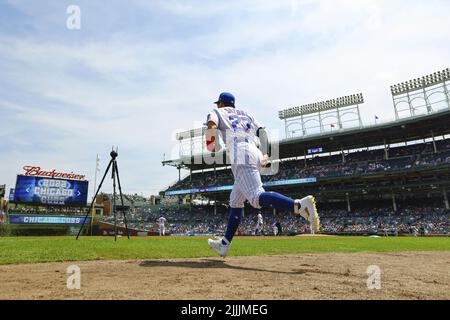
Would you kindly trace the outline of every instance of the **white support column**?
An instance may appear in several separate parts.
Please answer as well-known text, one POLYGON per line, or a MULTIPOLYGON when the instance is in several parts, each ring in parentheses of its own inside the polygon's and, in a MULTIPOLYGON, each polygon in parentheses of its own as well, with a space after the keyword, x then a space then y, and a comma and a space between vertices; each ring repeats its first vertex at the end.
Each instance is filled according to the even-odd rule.
POLYGON ((192 129, 190 132, 190 158, 189 162, 191 165, 195 162, 193 158, 194 152, 194 132, 192 129))
POLYGON ((409 93, 410 92, 407 92, 408 104, 409 104, 411 117, 414 116, 415 116, 415 114, 414 107, 413 107, 409 93))
POLYGON ((398 113, 397 104, 395 100, 395 96, 392 96, 394 107, 396 120, 399 120, 399 115, 398 113))
POLYGON ((444 204, 446 209, 449 210, 450 208, 448 198, 446 186, 445 188, 444 186, 442 190, 443 194, 444 204))
POLYGON ((217 195, 215 195, 214 200, 214 214, 216 217, 217 213, 217 195))
POLYGON ((306 154, 306 150, 304 150, 304 163, 305 169, 307 166, 307 161, 306 154))
POLYGON ((320 133, 323 133, 323 125, 322 118, 320 110, 318 113, 319 119, 320 129, 320 133))
POLYGON ((397 206, 396 199, 394 193, 392 193, 392 198, 393 208, 396 213, 397 211, 397 206))
POLYGON ((350 214, 351 211, 351 207, 349 195, 347 192, 346 194, 347 210, 350 214))
POLYGON ((288 133, 288 128, 287 119, 284 119, 285 123, 285 134, 286 138, 289 138, 288 133))
POLYGON ((341 122, 340 112, 339 108, 335 109, 337 110, 337 115, 338 125, 339 129, 343 129, 342 120, 341 122))
MULTIPOLYGON (((189 196, 190 196, 190 201, 189 208, 191 214, 192 212, 192 204, 193 196, 192 191, 189 196)), ((190 169, 190 186, 191 190, 193 188, 192 181, 192 166, 190 169)))
POLYGON ((424 98, 426 105, 427 109, 427 113, 431 113, 432 111, 432 107, 429 101, 426 91, 425 86, 423 89, 424 98))
POLYGON ((444 81, 443 84, 444 92, 446 96, 446 100, 448 105, 448 108, 450 108, 450 99, 449 90, 448 90, 446 81, 444 81))
POLYGON ((357 106, 356 104, 358 116, 360 128, 364 127, 363 126, 363 125, 360 112, 358 103, 357 106))
POLYGON ((437 148, 435 140, 434 133, 435 132, 431 131, 432 137, 433 146, 434 150, 434 153, 437 153, 437 148))
POLYGON ((389 159, 389 155, 387 146, 386 144, 386 140, 384 140, 384 148, 385 156, 385 160, 388 160, 389 159))
POLYGON ((301 119, 302 131, 302 136, 305 136, 306 135, 306 131, 305 126, 304 119, 303 115, 301 115, 301 119))

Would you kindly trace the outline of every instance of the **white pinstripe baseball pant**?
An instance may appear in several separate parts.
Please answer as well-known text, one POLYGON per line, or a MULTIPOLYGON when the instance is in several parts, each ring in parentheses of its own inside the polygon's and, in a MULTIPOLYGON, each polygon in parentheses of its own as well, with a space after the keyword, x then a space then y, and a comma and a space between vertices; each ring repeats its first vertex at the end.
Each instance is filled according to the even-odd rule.
POLYGON ((261 179, 260 173, 258 168, 254 166, 248 165, 233 165, 232 169, 235 179, 232 191, 230 195, 230 206, 233 208, 243 208, 245 200, 248 200, 251 205, 255 208, 261 208, 259 204, 259 197, 262 192, 265 192, 261 179))
POLYGON ((251 205, 256 208, 261 208, 259 204, 259 197, 262 192, 265 192, 261 178, 260 172, 262 155, 261 151, 253 144, 245 143, 238 143, 231 153, 231 157, 235 159, 234 163, 231 167, 234 178, 234 185, 230 197, 230 206, 233 208, 243 208, 245 200, 248 200, 251 205))

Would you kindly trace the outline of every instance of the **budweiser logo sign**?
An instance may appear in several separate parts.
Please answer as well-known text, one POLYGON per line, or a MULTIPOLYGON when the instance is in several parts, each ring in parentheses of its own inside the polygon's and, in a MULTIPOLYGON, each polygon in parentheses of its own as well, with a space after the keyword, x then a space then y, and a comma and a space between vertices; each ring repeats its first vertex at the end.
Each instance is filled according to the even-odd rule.
POLYGON ((30 176, 38 176, 54 178, 59 178, 77 180, 85 180, 85 175, 80 175, 72 173, 74 172, 68 173, 56 172, 56 170, 49 171, 45 171, 41 170, 41 167, 35 166, 26 166, 22 168, 25 172, 25 175, 30 176))

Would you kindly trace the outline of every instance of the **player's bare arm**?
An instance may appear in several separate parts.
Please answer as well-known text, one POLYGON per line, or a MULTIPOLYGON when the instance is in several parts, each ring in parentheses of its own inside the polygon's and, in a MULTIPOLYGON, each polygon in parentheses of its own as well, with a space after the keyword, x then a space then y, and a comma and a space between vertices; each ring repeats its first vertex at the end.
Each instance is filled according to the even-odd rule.
POLYGON ((216 131, 218 127, 216 123, 212 121, 208 121, 207 126, 208 128, 205 135, 206 139, 206 141, 207 149, 212 152, 215 152, 215 142, 217 133, 216 131))
POLYGON ((263 157, 261 161, 261 165, 264 167, 267 167, 269 163, 269 157, 270 159, 269 152, 269 143, 268 136, 267 132, 264 127, 259 127, 257 130, 257 135, 260 141, 260 149, 263 155, 263 157))

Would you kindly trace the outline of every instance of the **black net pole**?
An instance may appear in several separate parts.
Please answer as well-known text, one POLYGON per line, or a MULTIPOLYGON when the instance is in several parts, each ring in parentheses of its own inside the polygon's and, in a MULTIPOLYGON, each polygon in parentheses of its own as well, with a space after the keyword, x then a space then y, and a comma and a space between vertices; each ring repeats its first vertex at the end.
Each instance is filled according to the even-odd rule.
POLYGON ((113 204, 114 222, 114 227, 115 241, 117 241, 117 221, 116 202, 116 184, 115 169, 115 165, 116 161, 114 158, 113 163, 112 175, 113 183, 113 204))
MULTIPOLYGON (((118 168, 117 162, 115 162, 115 169, 117 177, 118 187, 119 187, 119 191, 121 202, 122 209, 124 221, 128 239, 130 239, 126 216, 124 208, 123 194, 122 192, 120 180, 118 168)), ((114 171, 114 168, 113 169, 114 171)))

